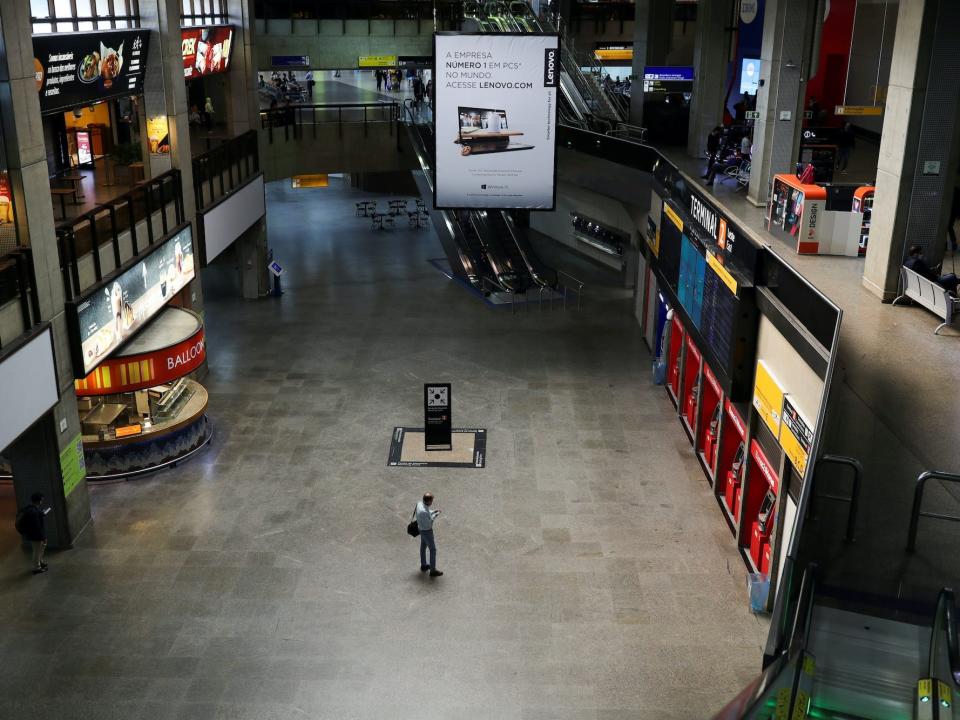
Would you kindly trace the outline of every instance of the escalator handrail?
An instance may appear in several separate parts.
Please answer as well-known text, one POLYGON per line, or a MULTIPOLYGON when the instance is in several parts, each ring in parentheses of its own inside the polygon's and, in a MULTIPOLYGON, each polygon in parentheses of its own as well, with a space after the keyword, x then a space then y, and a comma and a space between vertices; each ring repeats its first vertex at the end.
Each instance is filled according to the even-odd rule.
POLYGON ((803 575, 789 643, 787 647, 787 654, 792 654, 806 650, 809 640, 812 622, 816 585, 817 563, 811 563, 806 568, 803 575))
POLYGON ((951 675, 955 685, 960 686, 960 636, 958 636, 958 611, 953 588, 943 587, 939 594, 931 634, 928 668, 928 677, 935 677, 936 663, 939 653, 940 645, 944 632, 946 633, 947 651, 951 675))

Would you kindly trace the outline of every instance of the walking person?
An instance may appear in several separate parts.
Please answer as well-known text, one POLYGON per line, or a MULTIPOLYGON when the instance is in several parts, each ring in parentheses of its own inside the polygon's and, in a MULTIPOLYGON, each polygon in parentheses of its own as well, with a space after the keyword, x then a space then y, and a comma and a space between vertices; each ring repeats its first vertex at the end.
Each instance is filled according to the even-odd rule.
POLYGON ((377 92, 381 92, 382 90, 384 75, 383 71, 378 68, 375 72, 376 82, 377 88, 377 92))
POLYGON ((47 564, 44 560, 47 538, 44 521, 46 512, 40 508, 45 497, 40 493, 33 493, 30 499, 30 504, 21 509, 17 514, 15 528, 21 534, 23 538, 31 543, 33 551, 32 557, 33 565, 33 574, 40 574, 46 572, 48 568, 47 564))
POLYGON ((855 135, 852 124, 847 121, 842 128, 838 141, 837 169, 844 175, 847 171, 850 155, 855 146, 855 135))
POLYGON ((411 519, 416 520, 420 535, 420 568, 421 572, 429 571, 430 577, 438 577, 443 575, 442 571, 436 569, 436 548, 433 527, 433 521, 440 514, 440 510, 431 508, 435 497, 428 491, 418 503, 411 519), (430 563, 427 563, 427 549, 430 553, 430 563))

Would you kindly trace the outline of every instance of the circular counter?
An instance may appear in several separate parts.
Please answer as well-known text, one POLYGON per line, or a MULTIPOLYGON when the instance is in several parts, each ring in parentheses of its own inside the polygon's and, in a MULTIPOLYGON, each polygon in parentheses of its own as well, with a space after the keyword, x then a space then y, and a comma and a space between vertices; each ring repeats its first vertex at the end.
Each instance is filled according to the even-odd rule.
POLYGON ((84 379, 76 382, 87 476, 89 480, 113 479, 152 471, 187 458, 210 441, 211 429, 205 413, 209 396, 203 386, 188 376, 204 365, 205 351, 202 321, 198 315, 178 307, 167 307, 116 354, 102 363, 84 379))

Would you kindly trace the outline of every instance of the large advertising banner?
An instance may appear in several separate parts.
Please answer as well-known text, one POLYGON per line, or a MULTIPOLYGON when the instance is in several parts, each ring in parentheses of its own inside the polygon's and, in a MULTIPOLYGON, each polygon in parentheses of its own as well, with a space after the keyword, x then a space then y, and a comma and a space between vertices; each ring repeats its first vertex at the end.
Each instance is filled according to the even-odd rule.
POLYGON ((219 25, 217 26, 183 28, 181 32, 182 40, 182 54, 185 80, 198 77, 228 71, 234 30, 233 25, 219 25))
POLYGON ((559 40, 557 35, 436 33, 434 37, 436 156, 435 206, 439 208, 472 208, 553 210, 555 203, 557 96, 560 75, 559 40))
POLYGON ((95 367, 132 336, 195 277, 194 253, 191 227, 187 225, 159 244, 147 255, 107 277, 79 300, 67 305, 68 329, 71 335, 75 375, 80 379, 85 378, 95 367))
POLYGON ((114 97, 138 94, 142 92, 144 74, 146 66, 149 34, 149 30, 113 30, 84 33, 40 35, 33 37, 34 64, 36 85, 40 98, 41 113, 49 113, 89 104, 114 97))

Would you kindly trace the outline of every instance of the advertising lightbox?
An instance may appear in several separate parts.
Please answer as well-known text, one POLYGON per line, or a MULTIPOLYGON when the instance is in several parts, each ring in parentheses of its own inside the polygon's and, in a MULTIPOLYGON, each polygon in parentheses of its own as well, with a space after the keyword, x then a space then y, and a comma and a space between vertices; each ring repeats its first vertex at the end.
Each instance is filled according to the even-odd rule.
POLYGON ((556 34, 472 34, 440 33, 434 34, 436 157, 435 207, 442 208, 474 208, 552 210, 555 204, 557 97, 560 73, 559 40, 556 34))
POLYGON ((85 378, 95 367, 129 339, 195 277, 194 253, 191 226, 185 225, 159 243, 146 255, 140 257, 107 276, 79 299, 67 304, 67 320, 75 375, 79 379, 85 378))
POLYGON ((142 92, 144 74, 146 66, 149 34, 149 30, 113 30, 87 33, 40 35, 33 37, 35 79, 42 113, 50 113, 97 102, 114 97, 138 94, 142 92))
POLYGON ((232 25, 182 28, 182 54, 185 80, 198 77, 228 71, 234 30, 232 25))
POLYGON ((760 60, 753 58, 743 58, 741 66, 740 87, 740 93, 745 94, 756 95, 759 89, 760 71, 760 60))
POLYGON ((245 185, 225 197, 209 208, 198 214, 202 230, 198 232, 203 250, 201 254, 203 265, 209 264, 261 218, 265 215, 265 193, 263 175, 259 173, 245 185))

